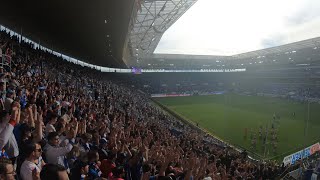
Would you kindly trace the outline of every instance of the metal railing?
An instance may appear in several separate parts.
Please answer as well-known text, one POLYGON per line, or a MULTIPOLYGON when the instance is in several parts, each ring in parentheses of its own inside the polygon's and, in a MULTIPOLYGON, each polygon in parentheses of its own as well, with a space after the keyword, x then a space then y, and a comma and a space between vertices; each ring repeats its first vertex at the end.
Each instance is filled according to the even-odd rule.
POLYGON ((8 55, 4 54, 0 54, 0 61, 1 59, 0 65, 2 68, 6 67, 10 68, 9 69, 11 73, 12 60, 12 57, 8 55))

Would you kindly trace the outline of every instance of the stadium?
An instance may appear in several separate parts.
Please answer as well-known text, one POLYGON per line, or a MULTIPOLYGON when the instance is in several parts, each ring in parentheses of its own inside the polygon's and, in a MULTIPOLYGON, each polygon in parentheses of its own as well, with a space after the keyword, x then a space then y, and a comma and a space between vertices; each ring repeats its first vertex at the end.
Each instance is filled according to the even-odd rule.
MULTIPOLYGON (((196 11, 205 0, 139 0, 87 1, 48 1, 12 1, 1 2, 0 19, 0 89, 1 94, 0 133, 0 179, 45 180, 66 180, 123 179, 127 180, 178 179, 201 179, 205 180, 236 179, 317 179, 320 171, 320 35, 308 29, 295 28, 289 38, 274 36, 263 40, 264 46, 251 47, 250 42, 259 38, 245 35, 240 27, 234 29, 244 34, 235 36, 227 34, 228 30, 223 28, 217 37, 210 27, 199 27, 200 32, 193 34, 177 28, 188 14, 196 11), (202 36, 221 45, 220 50, 212 44, 212 53, 200 53, 204 48, 196 43, 202 36), (238 43, 227 41, 236 36, 247 39, 249 44, 242 40, 240 50, 227 48, 238 43), (185 33, 189 40, 200 48, 195 48, 183 40, 177 39, 185 33), (188 45, 192 52, 183 51, 173 48, 188 45), (171 43, 165 42, 168 36, 171 43), (278 38, 280 43, 275 43, 278 38)), ((309 3, 306 14, 298 13, 296 22, 306 22, 314 17, 318 18, 317 3, 309 3)), ((258 23, 249 28, 254 29, 265 24, 259 15, 258 23)), ((284 27, 277 29, 276 19, 269 30, 281 31, 284 27)), ((213 21, 224 17, 208 14, 213 21)), ((232 1, 235 6, 245 2, 232 1)), ((277 8, 272 5, 275 14, 279 12, 277 8)), ((219 7, 210 7, 214 11, 218 11, 219 7)), ((217 24, 213 23, 214 29, 219 29, 217 24)), ((240 8, 229 6, 234 11, 240 8)), ((276 16, 269 14, 262 17, 276 16)))

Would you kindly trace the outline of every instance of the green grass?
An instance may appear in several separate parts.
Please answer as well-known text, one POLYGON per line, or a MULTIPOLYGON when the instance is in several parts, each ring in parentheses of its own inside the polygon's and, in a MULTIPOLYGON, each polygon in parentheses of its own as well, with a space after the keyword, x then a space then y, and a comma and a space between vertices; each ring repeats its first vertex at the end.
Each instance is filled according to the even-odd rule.
POLYGON ((198 123, 200 127, 205 129, 212 134, 233 145, 247 149, 257 154, 264 159, 271 159, 282 160, 284 156, 297 151, 316 142, 320 139, 320 104, 310 104, 308 125, 306 137, 304 133, 308 116, 308 105, 301 103, 278 98, 249 96, 244 96, 232 94, 225 95, 200 96, 182 97, 156 98, 155 100, 159 102, 175 112, 184 118, 195 123, 198 123), (260 126, 267 127, 267 123, 270 129, 274 113, 276 113, 281 117, 277 125, 278 137, 278 146, 276 154, 273 152, 271 144, 267 145, 266 155, 262 146, 262 141, 258 138, 256 150, 251 149, 250 131, 254 131, 257 135, 260 126), (246 139, 244 137, 244 129, 248 128, 248 135, 246 139), (293 112, 297 113, 295 117, 291 116, 293 112))

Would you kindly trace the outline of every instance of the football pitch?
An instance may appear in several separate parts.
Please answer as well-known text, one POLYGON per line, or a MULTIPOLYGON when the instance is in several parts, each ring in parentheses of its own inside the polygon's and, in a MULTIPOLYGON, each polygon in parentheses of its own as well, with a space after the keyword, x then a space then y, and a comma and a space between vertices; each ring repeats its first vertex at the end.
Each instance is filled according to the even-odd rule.
POLYGON ((319 141, 320 137, 320 105, 315 103, 304 103, 278 98, 254 96, 248 96, 232 94, 226 94, 224 95, 196 96, 184 97, 177 97, 155 98, 155 100, 165 106, 184 119, 204 129, 213 135, 232 145, 246 149, 253 154, 262 159, 272 159, 281 161, 285 156, 300 150, 319 141), (259 132, 261 127, 262 133, 259 132))

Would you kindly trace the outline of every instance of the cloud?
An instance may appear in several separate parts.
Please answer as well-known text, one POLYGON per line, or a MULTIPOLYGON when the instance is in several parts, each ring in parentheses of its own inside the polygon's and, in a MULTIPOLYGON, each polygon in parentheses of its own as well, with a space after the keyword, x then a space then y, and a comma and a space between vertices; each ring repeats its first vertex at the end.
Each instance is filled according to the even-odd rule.
POLYGON ((320 36, 320 0, 258 0, 244 0, 240 1, 236 0, 198 0, 198 2, 187 12, 171 27, 164 34, 155 52, 156 53, 181 54, 225 55, 232 55, 251 51, 281 45, 320 36))
POLYGON ((285 44, 286 41, 285 40, 286 36, 285 38, 285 35, 276 34, 276 35, 268 37, 270 38, 262 39, 261 42, 261 47, 264 48, 268 48, 278 46, 280 44, 285 44))
POLYGON ((305 0, 301 5, 297 11, 286 19, 286 25, 291 26, 300 25, 312 21, 320 16, 320 10, 319 12, 320 6, 320 1, 312 0, 305 0))

